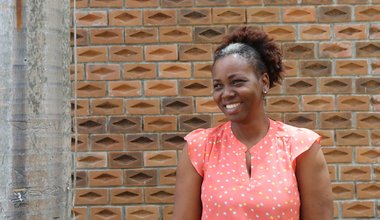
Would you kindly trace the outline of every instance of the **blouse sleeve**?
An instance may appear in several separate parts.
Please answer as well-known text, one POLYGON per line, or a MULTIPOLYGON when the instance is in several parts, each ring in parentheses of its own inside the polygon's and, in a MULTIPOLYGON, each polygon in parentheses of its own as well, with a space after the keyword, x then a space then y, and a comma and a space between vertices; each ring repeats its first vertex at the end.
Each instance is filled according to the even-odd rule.
POLYGON ((198 129, 191 132, 183 138, 187 141, 188 149, 188 154, 191 162, 198 174, 203 177, 204 175, 205 154, 207 141, 207 133, 206 129, 198 129))
POLYGON ((297 128, 295 133, 292 139, 290 147, 291 153, 291 158, 292 162, 295 162, 296 158, 300 155, 306 151, 312 146, 314 142, 316 142, 320 143, 321 137, 320 135, 315 132, 308 129, 302 128, 297 128))

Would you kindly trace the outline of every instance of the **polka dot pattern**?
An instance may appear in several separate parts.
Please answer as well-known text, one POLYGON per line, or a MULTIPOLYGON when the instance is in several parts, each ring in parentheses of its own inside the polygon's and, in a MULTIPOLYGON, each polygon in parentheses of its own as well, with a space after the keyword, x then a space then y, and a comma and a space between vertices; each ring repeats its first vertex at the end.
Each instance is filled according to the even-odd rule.
POLYGON ((300 202, 297 182, 295 174, 296 158, 310 147, 315 141, 319 141, 320 136, 311 130, 295 127, 276 121, 270 120, 270 127, 265 137, 249 150, 251 157, 251 177, 248 173, 245 154, 247 147, 234 136, 231 129, 231 123, 227 122, 219 127, 206 129, 198 129, 188 134, 185 138, 188 143, 188 151, 190 159, 195 169, 203 178, 201 199, 203 208, 202 213, 202 220, 225 219, 287 219, 299 219, 299 212, 300 202))

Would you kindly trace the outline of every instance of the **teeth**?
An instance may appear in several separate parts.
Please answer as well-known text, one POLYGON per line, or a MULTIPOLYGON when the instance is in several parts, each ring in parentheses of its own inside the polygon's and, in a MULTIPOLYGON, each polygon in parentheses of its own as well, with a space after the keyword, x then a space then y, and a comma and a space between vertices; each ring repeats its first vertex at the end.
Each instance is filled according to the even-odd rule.
POLYGON ((240 103, 235 103, 237 104, 232 104, 226 105, 227 110, 228 109, 231 109, 236 107, 240 105, 240 103))

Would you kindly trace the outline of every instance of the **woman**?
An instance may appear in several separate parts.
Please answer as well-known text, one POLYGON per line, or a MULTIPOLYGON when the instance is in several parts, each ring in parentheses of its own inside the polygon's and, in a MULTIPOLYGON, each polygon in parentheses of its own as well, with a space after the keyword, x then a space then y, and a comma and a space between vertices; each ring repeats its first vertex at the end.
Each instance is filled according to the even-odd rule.
POLYGON ((221 45, 215 50, 212 74, 214 88, 213 95, 214 100, 227 118, 228 122, 214 128, 195 130, 186 136, 187 144, 184 148, 182 156, 178 164, 174 214, 174 220, 223 219, 284 219, 323 220, 332 219, 332 195, 328 172, 325 160, 319 144, 320 136, 311 130, 291 126, 269 119, 264 110, 264 97, 273 85, 281 81, 283 69, 280 50, 272 40, 263 32, 250 28, 244 27, 238 29, 226 37, 221 45))

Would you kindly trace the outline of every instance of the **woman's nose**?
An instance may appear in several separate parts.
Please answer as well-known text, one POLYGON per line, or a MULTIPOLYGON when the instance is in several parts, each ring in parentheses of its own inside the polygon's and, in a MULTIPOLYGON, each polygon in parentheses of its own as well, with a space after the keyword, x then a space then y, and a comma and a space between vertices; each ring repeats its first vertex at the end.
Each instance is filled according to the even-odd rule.
POLYGON ((225 87, 223 90, 222 94, 222 98, 227 98, 234 97, 236 93, 235 92, 234 90, 229 87, 225 87))

